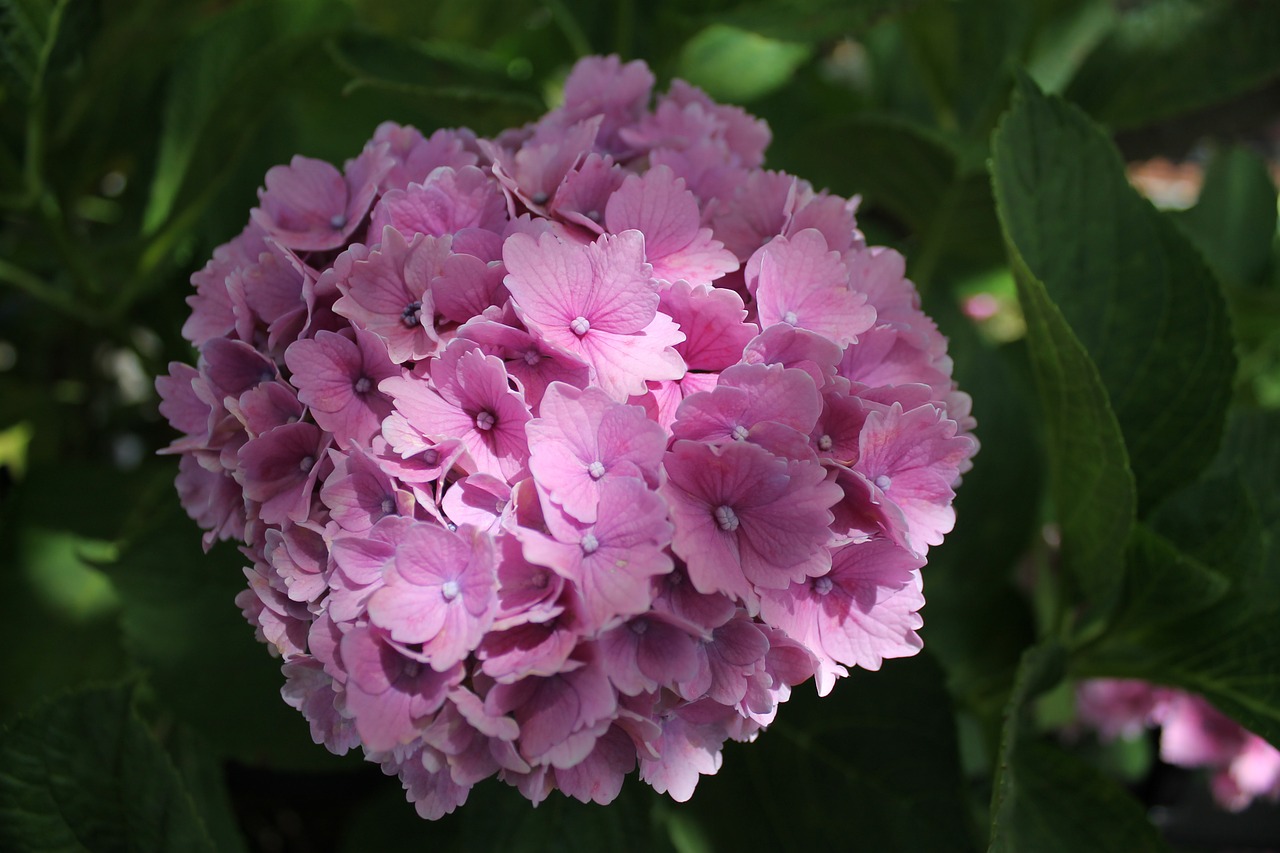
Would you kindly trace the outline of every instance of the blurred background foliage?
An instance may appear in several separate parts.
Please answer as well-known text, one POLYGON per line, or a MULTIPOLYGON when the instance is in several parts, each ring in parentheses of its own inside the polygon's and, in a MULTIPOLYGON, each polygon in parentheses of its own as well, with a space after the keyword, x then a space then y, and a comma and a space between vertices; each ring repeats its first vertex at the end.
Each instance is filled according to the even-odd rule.
POLYGON ((1159 763, 1148 740, 1111 744, 1053 734, 1071 722, 1070 686, 1077 677, 1123 674, 1196 690, 1273 743, 1280 743, 1280 272, 1275 176, 1280 137, 1280 4, 1254 0, 437 0, 0 0, 0 636, 5 676, 0 705, 0 845, 6 849, 285 850, 729 850, 733 849, 1010 850, 1266 849, 1280 843, 1280 813, 1267 803, 1235 816, 1214 812, 1201 777, 1159 763), (903 250, 926 306, 949 336, 960 386, 972 394, 983 448, 959 495, 957 530, 929 556, 924 655, 851 676, 824 702, 802 687, 757 744, 727 748, 723 769, 682 806, 632 781, 613 807, 586 807, 558 796, 535 810, 497 782, 480 786, 460 812, 432 825, 417 819, 395 782, 353 757, 338 759, 311 743, 305 722, 279 699, 280 672, 231 602, 243 583, 239 553, 224 545, 205 555, 173 492, 174 460, 154 455, 172 436, 157 412, 152 377, 194 353, 181 337, 189 275, 243 226, 266 169, 298 153, 338 162, 355 155, 381 120, 494 133, 544 113, 576 57, 611 52, 648 61, 661 82, 680 76, 769 120, 775 138, 767 163, 864 202, 858 220, 871 241, 903 250))

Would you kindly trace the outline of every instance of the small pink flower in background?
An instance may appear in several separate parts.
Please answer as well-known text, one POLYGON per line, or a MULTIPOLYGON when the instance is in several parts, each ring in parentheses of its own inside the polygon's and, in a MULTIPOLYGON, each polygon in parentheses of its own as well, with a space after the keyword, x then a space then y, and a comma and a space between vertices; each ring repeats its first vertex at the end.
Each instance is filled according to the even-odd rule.
POLYGON ((1243 811, 1258 797, 1280 802, 1280 750, 1220 712, 1201 696, 1139 680, 1125 679, 1093 679, 1082 682, 1077 689, 1077 711, 1082 722, 1098 731, 1103 738, 1138 738, 1146 729, 1159 728, 1159 758, 1168 763, 1189 768, 1205 768, 1211 772, 1211 789, 1219 806, 1230 811, 1243 811))
MULTIPOLYGON (((472 785, 493 776, 538 803, 556 790, 585 802, 611 802, 630 772, 681 802, 720 767, 726 740, 750 740, 773 722, 795 686, 812 678, 822 695, 855 666, 870 670, 920 649, 923 557, 953 526, 952 491, 977 449, 968 397, 953 385, 945 340, 924 313, 898 253, 867 245, 856 221, 857 201, 829 194, 788 173, 762 171, 768 125, 678 80, 651 105, 654 77, 644 63, 592 56, 568 75, 564 104, 531 125, 482 140, 465 130, 421 131, 387 122, 343 170, 302 156, 269 172, 248 226, 195 274, 185 335, 200 351, 196 367, 176 363, 157 381, 162 413, 181 435, 164 452, 178 455, 178 497, 206 532, 204 544, 237 539, 250 563, 237 605, 283 665, 285 701, 305 715, 315 740, 338 754, 354 747, 399 779, 421 815, 435 820, 464 803, 472 785)), ((1280 770, 1247 738, 1214 782, 1239 800, 1280 770)), ((1186 717, 1184 748, 1205 743, 1186 717)))

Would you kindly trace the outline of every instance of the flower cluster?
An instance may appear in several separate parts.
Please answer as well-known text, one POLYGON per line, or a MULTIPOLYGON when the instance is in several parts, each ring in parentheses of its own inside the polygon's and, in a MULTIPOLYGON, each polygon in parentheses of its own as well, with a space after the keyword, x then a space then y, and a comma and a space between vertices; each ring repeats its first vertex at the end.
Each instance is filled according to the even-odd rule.
POLYGON ((1082 683, 1077 690, 1077 706, 1081 721, 1097 729, 1102 738, 1136 737, 1149 728, 1160 727, 1160 758, 1170 764, 1190 768, 1210 769, 1212 791, 1219 805, 1231 811, 1242 811, 1257 797, 1280 801, 1280 750, 1224 715, 1200 696, 1138 680, 1118 679, 1094 679, 1082 683))
POLYGON ((584 801, 609 802, 630 771, 680 801, 689 798, 700 774, 715 774, 726 739, 748 740, 771 721, 793 686, 813 677, 822 695, 854 665, 868 669, 920 649, 921 566, 953 524, 953 489, 976 450, 968 397, 954 387, 945 340, 924 313, 898 253, 865 245, 850 202, 761 165, 770 134, 766 124, 677 80, 651 107, 652 75, 644 63, 585 58, 566 80, 563 105, 533 124, 492 138, 384 124, 343 170, 303 156, 269 171, 248 225, 197 273, 185 335, 200 351, 197 367, 176 363, 157 382, 164 414, 183 437, 174 442, 181 502, 213 541, 237 539, 251 564, 238 604, 283 661, 284 698, 309 720, 314 738, 339 754, 356 747, 401 779, 421 815, 436 818, 461 804, 474 783, 496 774, 536 803, 556 789, 584 801))

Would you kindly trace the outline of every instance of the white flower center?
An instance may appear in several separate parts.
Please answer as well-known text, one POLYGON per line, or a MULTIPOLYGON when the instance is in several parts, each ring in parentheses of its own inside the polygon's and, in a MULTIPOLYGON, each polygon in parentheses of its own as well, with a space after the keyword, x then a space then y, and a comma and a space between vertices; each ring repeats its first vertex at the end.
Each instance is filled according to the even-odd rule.
POLYGON ((478 430, 485 431, 491 430, 494 426, 496 422, 494 415, 490 412, 486 411, 481 411, 475 417, 475 425, 478 430))
POLYGON ((590 329, 590 323, 588 319, 583 316, 578 316, 571 321, 570 326, 571 331, 576 335, 580 337, 584 336, 590 329))
POLYGON ((459 595, 460 589, 457 581, 451 579, 442 584, 441 589, 441 594, 445 601, 451 601, 459 595))
POLYGON ((599 543, 597 538, 593 533, 589 532, 583 536, 581 543, 581 548, 585 554, 590 554, 596 551, 599 547, 599 543))
POLYGON ((334 229, 337 230, 344 228, 348 221, 348 220, 345 214, 340 213, 332 216, 329 221, 330 226, 334 229))
POLYGON ((299 463, 299 469, 305 473, 309 473, 315 464, 315 460, 313 456, 309 455, 302 458, 299 463))
POLYGON ((402 663, 402 672, 405 677, 412 678, 416 678, 420 673, 422 666, 420 662, 406 658, 402 663))
POLYGON ((590 463, 587 469, 589 476, 594 480, 599 480, 605 475, 606 470, 602 462, 597 460, 590 463))
POLYGON ((528 366, 533 366, 539 363, 542 359, 542 355, 536 350, 532 349, 527 351, 523 355, 523 359, 528 366))
POLYGON ((737 530, 740 523, 738 518, 732 507, 725 505, 721 505, 714 510, 714 517, 720 529, 727 532, 732 532, 737 530))
POLYGON ((829 434, 824 434, 819 438, 817 443, 820 450, 824 451, 830 451, 833 445, 833 442, 829 434))
POLYGON ((787 311, 783 317, 784 322, 791 325, 795 325, 798 320, 797 314, 793 311, 787 311))
POLYGON ((395 509, 395 502, 391 496, 387 496, 383 498, 380 506, 381 510, 384 515, 392 514, 395 509))
POLYGON ((365 376, 360 376, 354 384, 354 392, 361 395, 368 393, 372 388, 372 383, 369 377, 365 376))
POLYGON ((648 624, 645 620, 635 620, 628 625, 634 634, 641 635, 647 632, 648 624))
POLYGON ((833 583, 829 576, 822 576, 814 580, 813 588, 818 595, 824 596, 830 593, 833 587, 833 583))
POLYGON ((881 491, 887 491, 890 487, 892 482, 890 477, 884 474, 876 476, 873 482, 881 491))
POLYGON ((741 425, 738 425, 733 428, 732 434, 734 439, 740 441, 745 440, 748 435, 748 429, 741 425))
POLYGON ((420 460, 427 465, 435 465, 439 460, 439 452, 433 448, 430 448, 423 451, 420 455, 420 460))

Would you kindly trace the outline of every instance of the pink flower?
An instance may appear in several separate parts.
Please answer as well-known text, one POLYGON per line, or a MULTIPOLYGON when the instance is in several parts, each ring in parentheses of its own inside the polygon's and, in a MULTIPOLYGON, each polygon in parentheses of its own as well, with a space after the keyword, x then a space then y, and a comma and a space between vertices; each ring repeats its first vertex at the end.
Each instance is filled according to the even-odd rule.
POLYGON ((687 563, 690 579, 701 593, 722 592, 737 599, 754 611, 758 605, 757 587, 783 589, 790 583, 823 574, 830 568, 830 555, 826 547, 833 518, 829 509, 840 497, 839 489, 827 481, 821 466, 780 458, 757 446, 743 442, 714 446, 691 441, 676 441, 665 464, 669 479, 662 489, 671 506, 675 531, 672 549, 687 563))
MULTIPOLYGON (((161 413, 181 435, 163 452, 179 456, 176 483, 182 506, 205 529, 204 544, 237 539, 249 564, 237 603, 258 638, 285 661, 283 698, 309 721, 313 738, 337 753, 356 746, 401 782, 420 815, 434 820, 463 804, 472 785, 495 776, 537 804, 556 790, 586 802, 611 802, 630 772, 681 802, 719 765, 725 740, 747 741, 772 723, 795 686, 812 677, 823 694, 853 665, 869 669, 918 650, 924 555, 953 525, 952 492, 977 449, 970 398, 954 385, 945 340, 924 313, 898 253, 867 245, 855 218, 858 204, 762 166, 768 125, 678 80, 651 106, 653 75, 643 62, 593 56, 578 62, 565 81, 563 105, 531 123, 482 140, 466 129, 432 133, 387 122, 342 170, 302 156, 269 172, 248 226, 195 275, 185 336, 200 350, 196 368, 176 363, 157 382, 161 413)), ((1248 740, 1214 758, 1215 789, 1234 804, 1274 792, 1275 763, 1248 740)), ((1169 754, 1206 742, 1186 720, 1170 722, 1169 754)))
POLYGON ((655 487, 667 440, 666 432, 646 417, 642 409, 617 403, 595 387, 583 391, 558 383, 550 386, 543 399, 539 417, 529 422, 526 429, 531 445, 530 468, 550 499, 579 521, 589 523, 596 521, 600 496, 605 485, 619 478, 641 478, 655 487))
POLYGON ((367 608, 372 623, 386 629, 395 643, 419 645, 421 658, 438 672, 448 671, 479 646, 493 620, 496 610, 493 544, 491 538, 473 528, 462 528, 456 533, 430 523, 419 523, 402 532, 394 559, 385 572, 385 585, 371 596, 367 608))
POLYGON ((677 379, 684 374, 684 363, 672 347, 685 338, 668 316, 658 311, 659 292, 643 259, 644 236, 633 230, 614 236, 603 236, 588 246, 573 246, 546 235, 537 240, 518 234, 510 237, 504 247, 504 261, 509 271, 506 282, 522 321, 546 342, 578 357, 591 366, 594 381, 613 398, 623 403, 628 396, 644 393, 646 380, 677 379))

